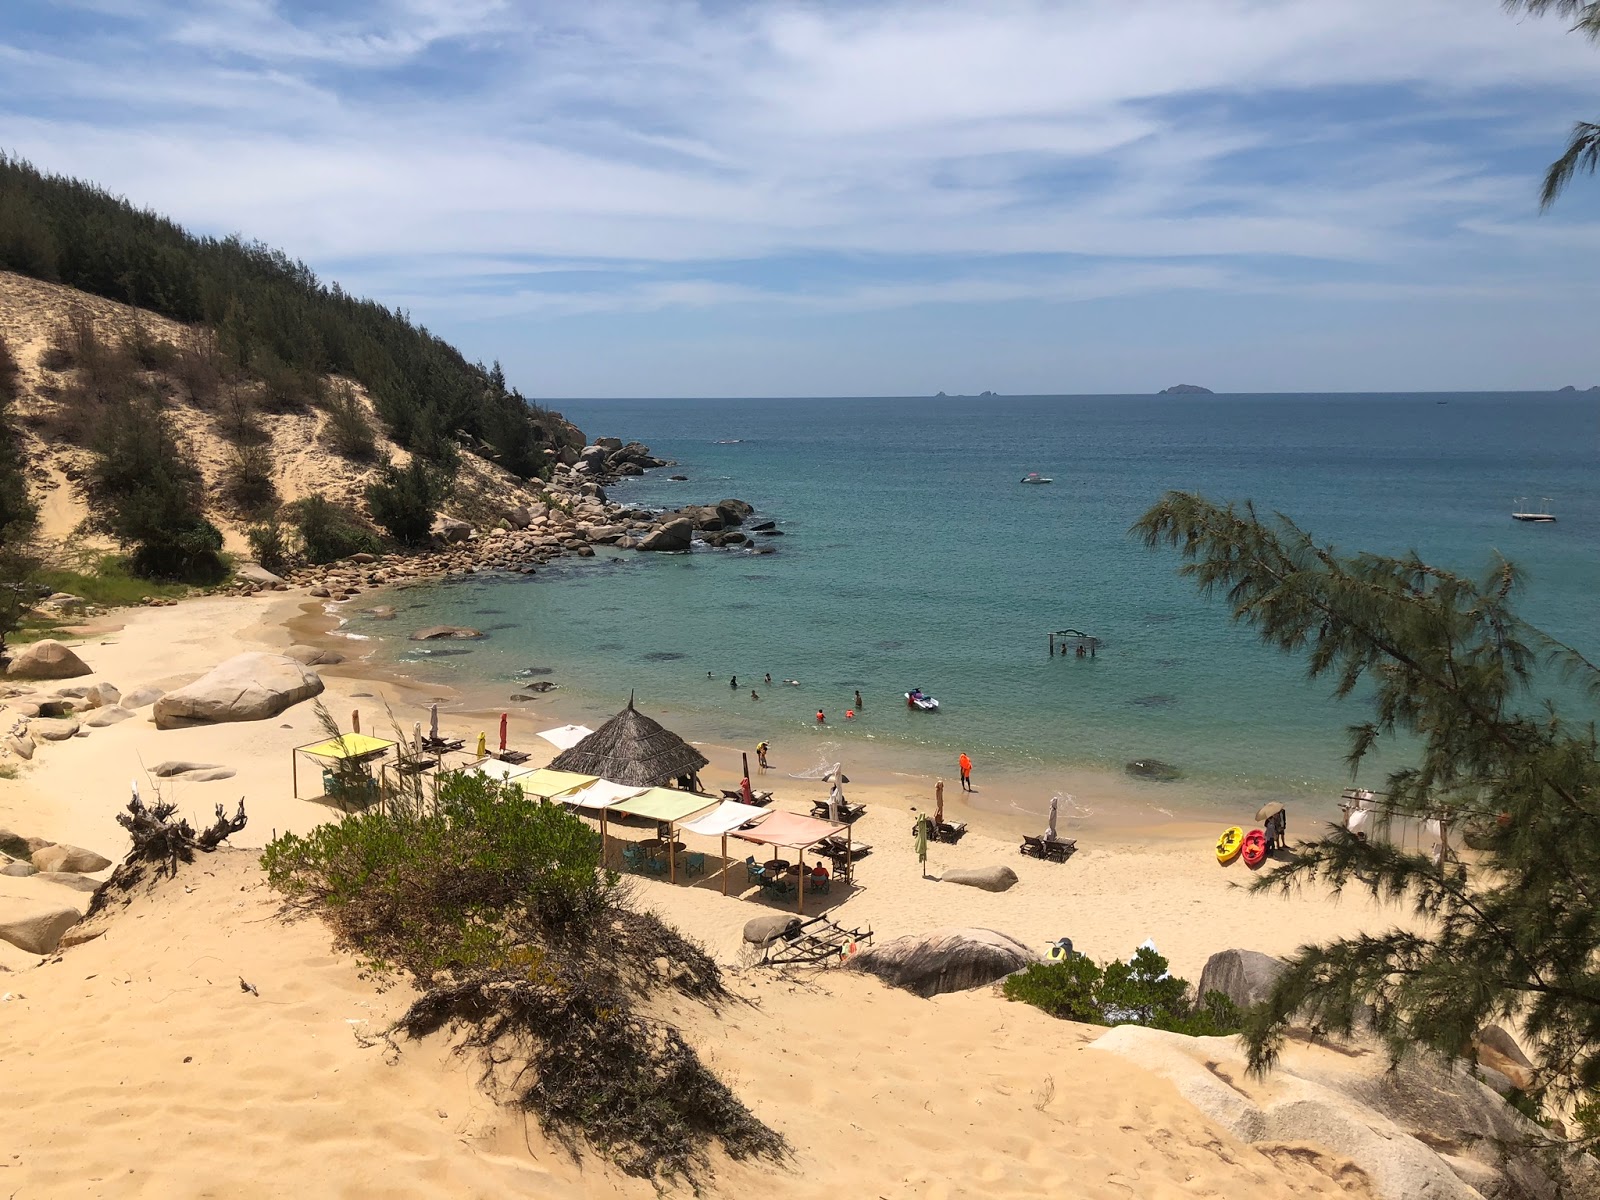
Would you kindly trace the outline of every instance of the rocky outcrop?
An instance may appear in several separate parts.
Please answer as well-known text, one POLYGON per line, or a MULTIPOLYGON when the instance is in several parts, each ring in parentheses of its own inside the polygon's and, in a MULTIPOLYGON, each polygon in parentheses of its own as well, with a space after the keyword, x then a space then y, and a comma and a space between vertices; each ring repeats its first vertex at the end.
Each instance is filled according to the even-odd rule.
POLYGON ((279 576, 255 563, 245 563, 235 569, 235 576, 241 580, 264 587, 275 588, 285 586, 285 581, 279 576))
POLYGON ((480 631, 472 628, 437 625, 419 629, 411 635, 410 640, 415 641, 448 640, 475 640, 486 636, 480 631))
POLYGON ((0 939, 27 952, 42 955, 52 953, 57 947, 63 934, 80 919, 78 910, 55 902, 12 896, 0 897, 0 939))
POLYGON ((943 928, 921 935, 902 937, 861 951, 848 961, 849 968, 871 973, 889 984, 923 997, 986 986, 1038 960, 1035 953, 1016 939, 986 928, 943 928))
POLYGON ((1199 385, 1187 384, 1178 384, 1161 390, 1158 394, 1165 395, 1205 395, 1214 394, 1212 390, 1199 385))
POLYGON ((431 533, 436 540, 443 543, 458 543, 466 541, 471 537, 472 527, 468 522, 444 516, 438 516, 431 527, 431 533))
POLYGON ((638 545, 639 551, 649 551, 672 552, 689 550, 691 544, 695 527, 693 523, 685 518, 677 518, 666 522, 643 538, 638 545))
POLYGON ((964 885, 991 892, 1004 892, 1018 882, 1018 876, 1010 867, 1002 865, 980 868, 947 870, 940 877, 940 882, 964 885))
POLYGON ((32 865, 41 872, 69 872, 86 873, 104 870, 112 865, 110 860, 91 850, 65 844, 54 844, 35 851, 31 858, 32 865))
POLYGON ((336 665, 345 661, 344 656, 336 651, 308 646, 292 646, 283 653, 306 666, 336 665))
POLYGON ((1204 965, 1195 993, 1200 998, 1213 991, 1223 993, 1241 1010, 1252 1007, 1266 998, 1285 965, 1280 959, 1252 950, 1230 949, 1213 954, 1204 965))
POLYGON ((152 704, 166 693, 162 689, 147 685, 135 689, 121 698, 120 703, 123 708, 131 710, 136 710, 152 704))
POLYGON ((154 716, 158 728, 167 729, 193 724, 259 720, 275 716, 294 704, 322 693, 324 686, 319 676, 299 661, 283 655, 250 652, 229 659, 189 685, 168 693, 154 703, 154 716))
POLYGON ((44 680, 72 678, 91 674, 91 668, 69 648, 57 640, 45 639, 22 648, 14 654, 6 676, 11 678, 44 680))

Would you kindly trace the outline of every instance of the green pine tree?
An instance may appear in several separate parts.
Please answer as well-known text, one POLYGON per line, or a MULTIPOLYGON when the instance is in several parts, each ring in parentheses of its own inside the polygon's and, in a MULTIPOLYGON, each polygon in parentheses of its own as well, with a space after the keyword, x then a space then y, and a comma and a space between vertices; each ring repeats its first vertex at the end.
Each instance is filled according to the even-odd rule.
POLYGON ((6 659, 6 638, 18 625, 35 598, 32 578, 37 564, 30 550, 37 519, 37 510, 31 498, 24 473, 20 437, 11 420, 10 409, 18 391, 18 367, 4 339, 0 337, 0 663, 6 659))

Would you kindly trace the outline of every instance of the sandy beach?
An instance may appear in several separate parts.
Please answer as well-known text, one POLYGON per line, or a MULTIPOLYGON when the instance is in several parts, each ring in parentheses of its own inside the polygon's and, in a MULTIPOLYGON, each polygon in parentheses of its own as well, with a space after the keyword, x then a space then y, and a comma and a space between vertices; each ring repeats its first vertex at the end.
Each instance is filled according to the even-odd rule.
MULTIPOLYGON (((121 857, 127 842, 115 819, 135 779, 148 797, 155 763, 178 758, 234 769, 223 781, 160 785, 195 820, 244 796, 250 822, 225 851, 120 915, 105 935, 48 961, 3 946, 1 1055, 20 1070, 0 1192, 28 1195, 480 1195, 509 1189, 547 1195, 647 1195, 650 1187, 589 1161, 575 1165, 518 1115, 495 1107, 443 1041, 404 1046, 397 1059, 360 1035, 393 1019, 410 994, 406 986, 377 987, 314 919, 284 922, 252 852, 283 830, 305 831, 337 812, 291 794, 290 750, 319 737, 310 703, 267 721, 157 731, 148 714, 40 749, 0 786, 0 826, 121 857)), ((704 840, 714 868, 692 883, 636 879, 638 900, 707 946, 751 1005, 713 1014, 685 1002, 671 1013, 728 1081, 796 1147, 787 1169, 717 1163, 717 1191, 743 1195, 777 1169, 782 1195, 1346 1195, 1337 1162, 1263 1153, 1214 1128, 1159 1077, 1078 1050, 1103 1031, 1053 1020, 984 989, 925 1001, 840 970, 791 979, 746 964, 742 924, 773 907, 736 881, 724 897, 714 841, 704 840)), ((1305 941, 1390 926, 1398 915, 1351 896, 1250 897, 1244 868, 1218 869, 1209 826, 1063 828, 1080 846, 1064 865, 1021 857, 1012 820, 971 810, 972 831, 956 846, 932 845, 925 880, 912 845, 912 807, 931 803, 918 781, 852 783, 850 799, 868 805, 855 836, 872 844, 852 886, 818 898, 838 920, 886 939, 952 925, 994 928, 1042 950, 1062 935, 1096 958, 1125 957, 1148 937, 1191 980, 1214 951, 1237 946, 1281 955, 1305 941), (995 894, 935 882, 944 869, 996 864, 1016 870, 1018 886, 995 894)), ((239 651, 308 643, 330 624, 305 597, 289 592, 117 612, 75 646, 95 674, 72 682, 172 688, 239 651)), ((434 696, 354 660, 322 669, 327 706, 344 722, 358 709, 366 731, 387 733, 386 703, 407 730, 434 696)), ((778 809, 806 812, 824 787, 770 774, 778 809)), ((512 716, 512 744, 539 747, 532 730, 561 715, 555 703, 512 716)), ((709 745, 708 788, 737 786, 738 750, 709 745)), ((486 724, 445 698, 442 726, 471 740, 486 724)), ((88 897, 36 879, 5 879, 3 894, 88 897)), ((956 815, 959 789, 946 787, 947 815, 956 815)))

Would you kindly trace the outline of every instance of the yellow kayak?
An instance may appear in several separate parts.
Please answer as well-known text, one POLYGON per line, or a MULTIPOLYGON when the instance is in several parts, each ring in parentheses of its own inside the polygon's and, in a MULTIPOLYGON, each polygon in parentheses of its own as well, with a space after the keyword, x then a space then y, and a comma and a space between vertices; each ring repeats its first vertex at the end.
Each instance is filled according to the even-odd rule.
POLYGON ((1234 860, 1241 852, 1244 836, 1243 830, 1236 826, 1226 829, 1216 843, 1215 851, 1219 864, 1226 865, 1234 860))

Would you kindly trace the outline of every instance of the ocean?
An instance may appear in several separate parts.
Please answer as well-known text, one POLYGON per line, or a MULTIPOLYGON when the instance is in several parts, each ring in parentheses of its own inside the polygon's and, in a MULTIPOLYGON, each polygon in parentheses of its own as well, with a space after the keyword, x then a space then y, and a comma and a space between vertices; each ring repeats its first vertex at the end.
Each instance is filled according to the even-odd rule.
MULTIPOLYGON (((640 706, 688 734, 749 746, 765 737, 787 769, 854 755, 954 776, 954 758, 965 749, 980 781, 1000 774, 1065 791, 1083 771, 1118 776, 1131 759, 1159 759, 1182 774, 1168 792, 1190 804, 1239 793, 1335 796, 1348 781, 1345 729, 1367 711, 1306 680, 1303 663, 1264 647, 1178 576, 1176 552, 1147 550, 1128 529, 1169 488, 1283 513, 1342 551, 1417 552, 1433 564, 1478 574, 1498 551, 1527 570, 1523 614, 1551 634, 1600 655, 1599 399, 1591 395, 1521 394, 1267 395, 572 401, 556 404, 589 435, 641 440, 678 465, 609 488, 612 500, 653 508, 741 497, 783 530, 772 556, 706 549, 682 556, 619 552, 552 565, 531 577, 480 577, 396 593, 399 619, 379 624, 353 615, 349 631, 383 637, 387 652, 413 673, 498 696, 514 678, 556 681, 563 706, 603 718, 636 694, 640 706), (400 640, 412 627, 439 622, 475 625, 490 635, 481 642, 428 647, 400 640), (1048 657, 1049 633, 1075 628, 1101 639, 1095 658, 1048 657), (1509 519, 1515 497, 1552 506, 1560 523, 1530 526, 1509 519), (902 694, 918 686, 941 701, 937 715, 908 711, 902 694), (1021 485, 1033 470, 1054 479, 1048 486, 1021 485), (847 720, 858 688, 863 709, 847 720)), ((1362 782, 1377 784, 1393 753, 1363 769, 1362 782)))

